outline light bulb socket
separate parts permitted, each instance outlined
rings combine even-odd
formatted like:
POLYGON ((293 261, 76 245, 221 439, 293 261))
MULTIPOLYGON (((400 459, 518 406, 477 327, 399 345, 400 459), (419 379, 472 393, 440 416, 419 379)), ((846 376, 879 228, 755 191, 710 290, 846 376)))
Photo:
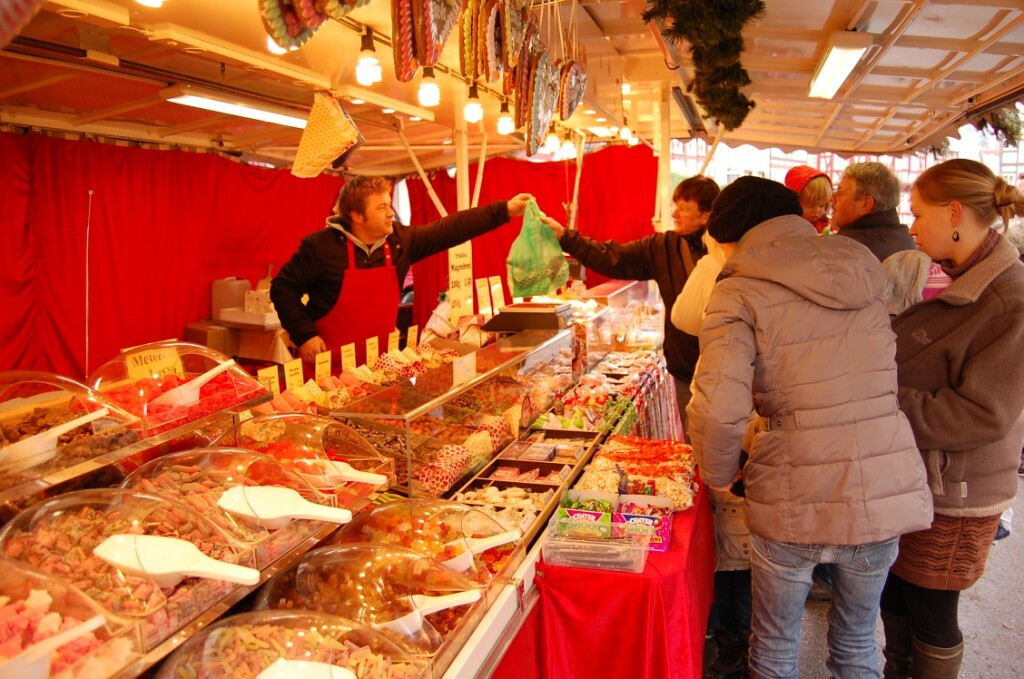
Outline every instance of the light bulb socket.
POLYGON ((509 114, 509 108, 507 99, 503 99, 501 104, 499 114, 509 114))
POLYGON ((373 33, 373 29, 367 25, 365 33, 362 34, 360 52, 364 51, 375 52, 373 33))
POLYGON ((478 90, 476 82, 472 82, 469 86, 469 94, 468 96, 470 100, 478 100, 478 90))
POLYGON ((422 80, 434 80, 435 76, 434 75, 434 70, 432 66, 424 66, 422 70, 422 80))

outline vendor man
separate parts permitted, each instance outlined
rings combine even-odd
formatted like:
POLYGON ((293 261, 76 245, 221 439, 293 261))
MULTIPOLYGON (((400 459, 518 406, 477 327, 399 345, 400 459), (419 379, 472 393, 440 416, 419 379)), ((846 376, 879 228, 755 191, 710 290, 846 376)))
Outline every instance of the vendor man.
POLYGON ((395 223, 390 181, 377 177, 352 177, 342 187, 335 206, 335 214, 328 218, 325 228, 304 238, 298 249, 272 281, 271 297, 281 321, 304 361, 314 362, 316 354, 355 342, 359 362, 364 361, 365 339, 376 335, 383 346, 388 334, 394 330, 398 312, 401 284, 413 263, 501 226, 511 218, 523 215, 530 194, 520 194, 507 201, 455 213, 430 224, 411 228, 395 223), (307 305, 300 302, 304 293, 310 295, 307 305))

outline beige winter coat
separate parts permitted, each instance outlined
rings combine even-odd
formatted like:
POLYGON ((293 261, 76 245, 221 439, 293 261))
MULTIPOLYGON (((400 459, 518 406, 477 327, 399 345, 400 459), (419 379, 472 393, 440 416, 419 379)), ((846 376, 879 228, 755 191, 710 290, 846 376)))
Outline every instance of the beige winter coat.
POLYGON ((776 541, 810 544, 860 544, 883 540, 930 526, 932 505, 923 464, 907 420, 898 409, 894 335, 880 294, 886 273, 869 250, 852 239, 819 238, 811 225, 798 216, 784 216, 764 222, 747 233, 739 242, 713 292, 700 336, 701 357, 694 379, 693 398, 688 408, 689 432, 705 482, 713 486, 728 486, 737 470, 742 436, 752 407, 767 418, 770 430, 756 434, 744 469, 748 524, 752 532, 776 541))

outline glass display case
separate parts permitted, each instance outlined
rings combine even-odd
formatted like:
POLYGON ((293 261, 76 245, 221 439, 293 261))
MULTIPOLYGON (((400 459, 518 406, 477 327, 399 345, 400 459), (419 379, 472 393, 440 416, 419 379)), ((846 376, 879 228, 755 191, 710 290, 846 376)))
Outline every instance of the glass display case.
POLYGON ((418 552, 391 544, 371 543, 352 543, 318 549, 307 553, 296 566, 277 575, 259 592, 257 606, 263 608, 314 610, 338 615, 377 629, 408 651, 419 656, 433 656, 460 625, 468 626, 482 614, 482 606, 474 606, 481 598, 482 585, 418 552))
POLYGON ((7 507, 9 516, 20 509, 21 501, 45 489, 95 470, 110 460, 114 460, 137 449, 137 443, 142 437, 140 420, 96 391, 67 378, 42 372, 18 371, 0 374, 0 505, 7 507))
POLYGON ((153 535, 180 539, 192 543, 204 555, 229 564, 251 566, 251 554, 203 515, 187 506, 158 496, 117 489, 80 490, 62 495, 23 511, 0 530, 0 552, 4 557, 44 572, 75 588, 88 597, 113 620, 138 626, 143 650, 148 650, 203 612, 236 586, 227 581, 187 576, 175 585, 162 587, 154 577, 113 566, 95 554, 94 549, 113 535, 153 535))
POLYGON ((275 414, 259 416, 234 425, 215 439, 213 445, 240 448, 271 456, 297 473, 319 491, 334 496, 338 507, 359 508, 373 493, 386 489, 394 478, 394 459, 380 454, 356 431, 333 418, 300 414, 275 414))
POLYGON ((532 423, 536 416, 550 406, 556 394, 566 391, 572 385, 573 335, 570 329, 554 331, 527 331, 512 335, 413 379, 402 381, 330 413, 344 420, 380 452, 395 458, 397 484, 414 495, 440 496, 455 486, 459 480, 477 471, 532 423))
POLYGON ((430 499, 413 499, 388 503, 361 514, 332 538, 333 544, 346 544, 352 542, 370 542, 401 546, 433 559, 464 574, 476 582, 487 583, 499 574, 521 544, 521 532, 514 529, 506 530, 500 523, 469 506, 454 502, 430 499))
POLYGON ((279 676, 265 671, 271 667, 282 670, 280 676, 332 676, 330 666, 347 669, 360 679, 420 679, 429 675, 426 663, 409 656, 379 632, 338 616, 306 611, 258 611, 229 617, 206 628, 175 652, 160 669, 157 679, 255 679, 259 676, 279 676))
POLYGON ((152 436, 181 427, 232 407, 245 408, 269 399, 270 395, 263 386, 225 355, 204 346, 176 341, 163 341, 124 350, 119 356, 103 364, 89 377, 88 384, 122 408, 143 419, 145 436, 152 436))
POLYGON ((255 487, 279 487, 293 490, 303 499, 321 506, 335 507, 335 497, 316 490, 297 473, 274 458, 247 450, 226 448, 204 448, 162 456, 141 466, 124 481, 122 486, 126 489, 171 499, 188 506, 253 554, 256 567, 263 569, 320 529, 320 522, 299 518, 270 523, 253 516, 265 513, 254 493, 246 490, 255 487), (223 498, 234 489, 238 489, 241 508, 225 509, 223 498))
MULTIPOLYGON (((76 627, 104 613, 94 602, 66 582, 15 562, 0 562, 3 573, 0 586, 0 676, 31 677, 31 664, 27 659, 32 648, 59 633, 76 627)), ((134 627, 117 618, 107 617, 100 626, 57 648, 50 657, 49 676, 65 679, 104 679, 119 670, 139 654, 134 627)))

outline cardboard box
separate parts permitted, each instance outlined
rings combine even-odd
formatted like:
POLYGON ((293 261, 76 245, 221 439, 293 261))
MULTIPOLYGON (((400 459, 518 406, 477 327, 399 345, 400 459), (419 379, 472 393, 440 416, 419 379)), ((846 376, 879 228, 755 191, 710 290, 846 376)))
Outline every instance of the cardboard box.
POLYGON ((222 326, 211 320, 206 320, 187 324, 184 335, 185 341, 209 347, 230 357, 238 355, 239 336, 238 331, 222 326))

